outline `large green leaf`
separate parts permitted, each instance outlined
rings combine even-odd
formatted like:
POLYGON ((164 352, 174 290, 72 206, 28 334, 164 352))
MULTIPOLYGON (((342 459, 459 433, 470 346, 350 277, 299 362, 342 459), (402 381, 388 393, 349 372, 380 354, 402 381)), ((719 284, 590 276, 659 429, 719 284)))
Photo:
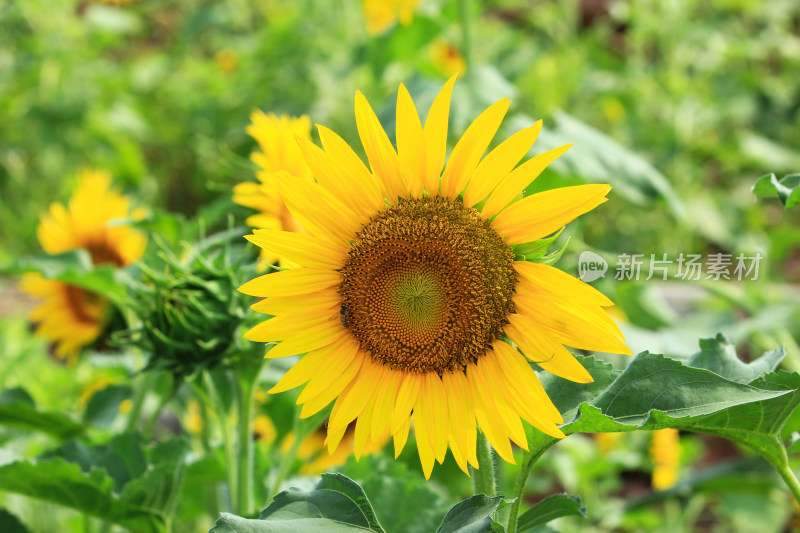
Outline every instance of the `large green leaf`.
POLYGON ((362 533, 371 529, 342 523, 326 518, 312 518, 304 517, 277 519, 267 521, 263 520, 247 519, 226 513, 223 513, 209 533, 304 533, 318 531, 328 533, 362 533))
MULTIPOLYGON (((576 385, 554 377, 543 376, 542 380, 555 404, 564 414, 565 423, 562 429, 566 434, 581 432, 610 432, 659 429, 668 427, 721 436, 751 447, 774 464, 782 464, 786 458, 785 449, 779 435, 781 429, 800 402, 800 375, 783 372, 768 374, 748 384, 733 381, 705 369, 691 367, 661 355, 644 352, 634 358, 626 369, 620 373, 590 357, 579 359, 595 378, 595 382, 576 391, 576 385)), ((533 431, 531 443, 533 453, 539 453, 557 441, 533 431)), ((720 357, 735 358, 735 352, 721 351, 720 357)))
POLYGON ((76 422, 69 417, 61 413, 44 411, 39 410, 30 396, 24 389, 14 388, 0 392, 0 425, 31 431, 39 431, 50 435, 58 439, 64 440, 75 437, 84 431, 84 426, 76 422))
POLYGON ((454 506, 445 516, 436 533, 495 533, 505 530, 498 524, 490 517, 503 503, 503 497, 490 497, 480 494, 471 497, 454 506))
POLYGON ((21 461, 0 466, 0 490, 24 495, 69 507, 78 511, 142 533, 165 531, 166 517, 172 508, 181 484, 186 444, 181 438, 158 443, 153 447, 145 447, 143 438, 137 434, 126 433, 114 437, 108 444, 91 446, 72 441, 33 462, 21 461))
POLYGON ((282 492, 275 496, 273 503, 261 512, 261 520, 278 519, 283 519, 294 516, 302 517, 317 516, 369 529, 378 533, 383 533, 383 529, 378 522, 373 509, 362 488, 350 478, 338 473, 326 473, 310 492, 294 489, 282 492))
POLYGON ((342 474, 326 472, 312 490, 302 490, 294 488, 282 492, 275 496, 273 503, 263 510, 258 520, 246 519, 224 513, 211 530, 216 533, 239 532, 268 533, 275 532, 327 531, 340 532, 361 531, 384 532, 364 491, 357 483, 342 474))
POLYGON ((728 338, 719 333, 714 339, 700 339, 701 351, 693 355, 687 362, 688 366, 707 369, 730 380, 742 383, 749 383, 767 373, 775 370, 785 355, 785 351, 781 348, 765 353, 759 358, 749 363, 742 362, 736 354, 735 347, 728 338))
POLYGON ((775 174, 771 173, 760 177, 752 188, 754 194, 759 197, 778 197, 786 209, 793 207, 800 204, 800 173, 787 175, 778 180, 775 174))
POLYGON ((28 533, 29 530, 20 522, 18 518, 6 510, 7 509, 0 508, 0 530, 4 533, 28 533))
POLYGON ((132 505, 113 493, 114 481, 102 470, 94 469, 87 473, 82 471, 78 464, 69 462, 62 458, 55 457, 34 462, 15 462, 0 467, 0 490, 16 493, 72 508, 78 511, 130 529, 142 533, 158 533, 166 531, 164 517, 158 513, 143 507, 132 505))
POLYGON ((357 461, 351 457, 343 470, 362 486, 387 533, 429 533, 435 530, 449 506, 431 484, 427 482, 419 472, 410 470, 406 464, 381 454, 375 454, 362 457, 357 461))
POLYGON ((554 494, 537 503, 523 514, 519 516, 517 527, 517 533, 523 533, 528 532, 553 520, 565 516, 581 516, 585 517, 585 508, 582 506, 579 498, 570 496, 566 494, 554 494))

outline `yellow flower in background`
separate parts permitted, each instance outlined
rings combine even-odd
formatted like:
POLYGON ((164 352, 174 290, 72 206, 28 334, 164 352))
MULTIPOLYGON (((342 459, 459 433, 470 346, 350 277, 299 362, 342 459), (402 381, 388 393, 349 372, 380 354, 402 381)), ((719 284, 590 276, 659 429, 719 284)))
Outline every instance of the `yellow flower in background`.
POLYGON ((587 383, 593 378, 565 347, 630 354, 619 329, 603 310, 613 302, 590 286, 551 266, 515 260, 511 245, 532 242, 555 232, 576 217, 604 202, 611 187, 601 183, 543 191, 518 200, 520 192, 569 146, 549 150, 517 166, 541 131, 541 121, 513 135, 483 157, 510 105, 506 98, 489 107, 469 126, 445 162, 452 78, 436 98, 423 127, 408 91, 401 84, 397 98, 396 151, 363 94, 356 93, 356 123, 371 171, 337 133, 319 126, 323 150, 304 138, 297 140, 317 182, 280 172, 276 177, 284 203, 310 233, 301 234, 273 229, 253 231, 250 241, 301 266, 255 278, 240 288, 243 293, 264 298, 251 308, 274 317, 252 328, 245 337, 256 342, 280 342, 267 353, 268 358, 305 354, 270 391, 276 393, 305 385, 298 399, 302 418, 313 415, 334 401, 325 444, 334 452, 354 419, 354 452, 357 459, 372 444, 391 434, 397 455, 404 448, 413 419, 418 451, 426 478, 430 476, 435 461, 442 462, 449 447, 457 463, 466 473, 468 463, 477 467, 476 442, 478 425, 501 458, 514 463, 510 440, 527 450, 522 418, 553 437, 565 436, 556 425, 563 422, 526 358, 549 372, 573 381, 587 383))
POLYGON ((605 456, 611 453, 616 447, 623 434, 615 431, 615 433, 598 433, 594 435, 595 442, 600 453, 600 454, 605 456))
POLYGON ((215 54, 215 62, 220 70, 226 73, 231 73, 237 69, 239 64, 238 57, 231 50, 221 50, 215 54))
POLYGON ((204 425, 202 413, 203 408, 197 401, 192 399, 187 404, 186 417, 184 421, 184 426, 187 432, 194 434, 199 434, 202 432, 204 425))
POLYGON ((441 72, 449 77, 458 74, 462 74, 466 71, 467 67, 466 61, 457 47, 450 43, 442 41, 436 41, 430 47, 430 51, 431 59, 434 65, 441 72))
POLYGON ((413 13, 419 4, 421 0, 363 0, 363 10, 366 22, 367 29, 370 34, 376 34, 381 33, 386 30, 395 23, 398 19, 402 25, 406 25, 410 24, 413 18, 413 13))
POLYGON ((654 468, 652 476, 652 485, 655 490, 665 490, 671 488, 676 484, 678 477, 678 470, 680 462, 680 449, 679 434, 678 430, 670 428, 652 431, 652 438, 650 450, 650 455, 654 464, 654 468))
POLYGON ((256 440, 266 443, 271 443, 276 439, 277 431, 271 419, 264 415, 257 415, 253 421, 253 430, 256 440))
MULTIPOLYGON (((258 214, 250 216, 247 220, 248 225, 262 229, 274 229, 295 232, 305 232, 303 227, 287 208, 279 194, 276 175, 278 171, 285 171, 303 180, 312 181, 311 171, 306 163, 294 137, 310 140, 311 121, 307 115, 296 118, 284 115, 266 114, 258 109, 251 114, 251 123, 246 132, 257 141, 262 151, 251 154, 251 160, 259 166, 257 177, 259 183, 247 182, 235 186, 233 199, 236 203, 258 210, 258 214)), ((279 255, 262 250, 260 258, 266 265, 278 261, 281 266, 285 266, 285 259, 279 255)))
MULTIPOLYGON (((79 175, 79 183, 68 205, 53 202, 48 212, 42 216, 37 231, 38 238, 45 251, 51 255, 82 248, 88 251, 95 266, 110 264, 117 267, 126 266, 141 257, 146 246, 146 236, 127 225, 108 225, 111 221, 140 216, 140 211, 131 211, 128 198, 111 188, 110 175, 103 171, 85 171, 79 175)), ((43 301, 28 315, 31 321, 38 324, 35 333, 54 344, 56 358, 74 360, 82 347, 91 343, 100 336, 108 316, 109 304, 103 297, 76 286, 68 285, 56 280, 49 280, 37 273, 24 275, 20 286, 22 290, 43 301)))
MULTIPOLYGON (((299 445, 297 452, 297 458, 305 463, 298 472, 303 475, 315 475, 335 468, 344 465, 353 450, 355 433, 351 425, 345 433, 337 449, 330 453, 324 453, 327 432, 324 426, 310 435, 299 445)), ((380 452, 388 440, 388 434, 378 441, 367 441, 362 453, 366 455, 380 452)), ((284 440, 281 448, 284 453, 288 452, 294 442, 294 435, 290 433, 284 440)))

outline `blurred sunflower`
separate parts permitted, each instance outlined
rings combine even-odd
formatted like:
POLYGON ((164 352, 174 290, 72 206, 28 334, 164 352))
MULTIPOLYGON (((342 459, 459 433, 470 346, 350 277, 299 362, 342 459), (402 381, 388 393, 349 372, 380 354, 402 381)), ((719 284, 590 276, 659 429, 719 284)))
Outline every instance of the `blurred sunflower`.
POLYGON ((413 17, 413 13, 419 4, 421 0, 363 0, 363 10, 366 22, 367 29, 370 34, 376 34, 381 33, 394 24, 398 19, 402 25, 407 25, 411 23, 413 17))
POLYGON ((680 464, 680 439, 678 430, 671 428, 667 428, 653 431, 650 449, 650 456, 654 465, 652 476, 652 485, 655 490, 666 490, 674 486, 678 479, 678 472, 680 464))
MULTIPOLYGON (((322 473, 345 464, 353 450, 355 433, 352 423, 343 436, 339 445, 336 450, 328 454, 324 453, 327 431, 325 427, 320 428, 312 433, 302 441, 297 451, 297 458, 305 463, 298 471, 304 475, 314 475, 322 473)), ((390 437, 387 433, 382 440, 369 440, 360 452, 366 455, 380 452, 390 437)), ((294 442, 294 436, 291 432, 283 441, 281 448, 284 453, 288 452, 294 442)), ((356 458, 360 458, 360 454, 356 458)))
MULTIPOLYGON (((247 127, 247 133, 257 141, 262 151, 251 154, 251 160, 260 167, 257 176, 259 183, 246 182, 235 185, 233 200, 238 204, 258 210, 258 214, 249 217, 246 222, 254 228, 273 229, 305 233, 304 228, 286 207, 278 192, 276 172, 285 171, 297 177, 308 181, 312 180, 311 170, 306 163, 295 140, 295 136, 310 140, 311 123, 308 115, 295 118, 284 115, 266 114, 258 109, 251 114, 251 125, 247 127)), ((285 259, 279 255, 262 250, 260 258, 266 265, 277 261, 284 267, 285 259)))
MULTIPOLYGON (((116 267, 126 266, 141 257, 146 246, 146 236, 127 225, 109 225, 109 221, 140 217, 141 210, 131 211, 128 198, 111 188, 111 180, 108 172, 91 170, 80 173, 78 186, 67 207, 59 203, 53 203, 48 213, 42 216, 37 231, 38 238, 45 251, 50 254, 58 254, 77 249, 87 249, 95 266, 110 264, 116 267)), ((101 335, 109 313, 109 302, 101 296, 79 287, 48 279, 39 274, 31 273, 23 276, 20 286, 26 292, 43 301, 29 313, 31 321, 37 324, 36 334, 55 344, 55 355, 60 359, 74 360, 82 347, 91 343, 101 335)))
POLYGON ((550 234, 605 201, 610 185, 590 184, 545 191, 519 200, 520 192, 569 146, 553 149, 516 166, 529 150, 541 128, 541 121, 505 140, 482 159, 510 104, 506 98, 492 105, 470 125, 445 161, 452 78, 436 97, 423 127, 408 91, 401 84, 397 100, 396 151, 363 94, 356 92, 356 122, 371 172, 339 135, 319 125, 324 151, 306 139, 297 140, 317 182, 282 173, 276 176, 284 203, 310 234, 257 229, 247 239, 302 266, 256 278, 239 288, 243 293, 264 298, 251 308, 275 317, 252 328, 245 337, 255 342, 280 342, 266 354, 271 358, 306 353, 269 392, 276 393, 306 384, 298 399, 306 418, 334 401, 326 441, 329 451, 335 450, 351 422, 355 420, 354 447, 357 457, 369 442, 393 435, 396 455, 404 448, 413 418, 418 452, 426 478, 430 475, 435 461, 443 462, 448 446, 460 467, 478 466, 476 452, 477 423, 499 456, 514 463, 510 440, 528 449, 522 418, 553 437, 564 437, 557 424, 564 422, 525 357, 552 373, 576 382, 589 383, 593 378, 565 347, 630 354, 619 329, 603 309, 613 303, 593 288, 551 266, 514 260, 513 245, 531 242, 550 234))

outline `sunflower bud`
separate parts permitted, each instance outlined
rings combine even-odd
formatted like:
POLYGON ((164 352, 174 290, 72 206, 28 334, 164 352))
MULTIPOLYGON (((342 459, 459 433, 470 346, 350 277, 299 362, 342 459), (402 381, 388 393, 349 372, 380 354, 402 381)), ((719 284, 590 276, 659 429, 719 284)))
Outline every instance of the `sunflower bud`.
POLYGON ((249 270, 242 263, 246 258, 236 261, 231 259, 230 247, 220 240, 213 238, 207 240, 215 243, 192 251, 188 260, 179 260, 166 249, 160 255, 164 262, 162 271, 143 266, 143 283, 138 286, 135 296, 141 326, 122 342, 138 345, 151 355, 144 370, 165 370, 180 378, 192 375, 198 370, 231 363, 238 358, 254 354, 253 348, 241 340, 246 307, 245 298, 235 290, 240 284, 237 273, 249 270))

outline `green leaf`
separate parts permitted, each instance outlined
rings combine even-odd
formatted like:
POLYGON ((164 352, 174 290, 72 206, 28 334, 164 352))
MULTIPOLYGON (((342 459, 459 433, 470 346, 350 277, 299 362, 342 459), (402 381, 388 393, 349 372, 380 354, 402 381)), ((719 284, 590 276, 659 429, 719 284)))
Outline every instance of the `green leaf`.
POLYGON ((786 175, 778 181, 776 174, 772 173, 763 176, 758 179, 752 189, 753 193, 758 197, 773 197, 777 196, 787 209, 800 204, 800 173, 786 175))
POLYGON ((14 462, 0 467, 0 490, 28 496, 68 507, 84 513, 141 533, 160 533, 166 531, 164 517, 151 510, 137 506, 131 505, 113 493, 114 481, 103 471, 96 468, 87 473, 82 471, 78 464, 71 463, 62 458, 56 457, 35 462, 14 462))
POLYGON ((355 531, 371 531, 377 533, 384 533, 362 488, 350 478, 338 473, 325 473, 313 489, 308 491, 294 488, 282 492, 275 496, 273 503, 263 510, 259 519, 247 519, 224 513, 210 531, 217 533, 255 533, 325 531, 345 533, 355 531))
POLYGON ((83 417, 85 422, 92 425, 105 428, 110 427, 118 415, 120 403, 132 397, 132 390, 129 386, 121 385, 111 385, 99 391, 92 395, 87 404, 83 417))
POLYGON ((723 334, 719 334, 713 339, 700 339, 701 351, 693 355, 687 362, 688 366, 707 369, 732 381, 743 383, 749 383, 767 373, 775 370, 786 354, 783 349, 779 349, 765 353, 759 358, 749 363, 745 363, 738 358, 734 345, 723 334))
MULTIPOLYGON (((800 375, 781 372, 764 376, 748 384, 731 381, 708 370, 691 367, 661 355, 644 352, 635 357, 628 367, 606 387, 602 385, 617 373, 591 358, 578 358, 596 379, 582 394, 564 380, 543 377, 542 381, 554 402, 562 411, 566 422, 561 429, 567 434, 585 431, 589 433, 660 429, 669 427, 720 436, 751 447, 774 465, 783 464, 786 459, 785 450, 778 434, 800 401, 800 375), (605 388, 597 395, 598 388, 605 388)), ((534 431, 531 441, 532 453, 540 453, 557 441, 534 431)))
POLYGON ((0 272, 11 275, 17 275, 29 272, 38 272, 45 278, 61 281, 100 294, 117 303, 127 299, 127 289, 122 280, 125 276, 124 269, 117 269, 108 265, 95 267, 87 250, 79 249, 57 255, 41 254, 21 258, 15 262, 0 268, 0 272))
POLYGON ((518 518, 517 529, 518 533, 525 533, 545 524, 554 519, 572 515, 585 517, 585 508, 582 506, 579 498, 570 496, 566 494, 554 494, 537 503, 518 518))
POLYGON ((449 506, 445 504, 444 500, 418 472, 410 470, 406 464, 381 454, 364 456, 358 461, 351 457, 343 469, 361 485, 365 493, 369 495, 370 502, 387 533, 429 533, 435 530, 449 506))
POLYGON ((274 502, 261 512, 261 520, 278 519, 292 519, 312 517, 321 517, 364 528, 380 533, 385 533, 378 521, 373 509, 362 488, 350 478, 338 473, 326 473, 311 491, 292 489, 282 492, 275 496, 274 502))
POLYGON ((85 429, 83 425, 76 422, 62 413, 54 412, 40 411, 29 394, 23 388, 5 389, 0 394, 0 425, 31 431, 39 431, 50 435, 60 440, 65 440, 81 434, 85 429))
POLYGON ((29 531, 19 520, 18 518, 3 508, 0 508, 0 530, 4 533, 28 533, 29 531))
POLYGON ((503 497, 490 497, 481 494, 473 496, 457 504, 447 513, 436 533, 496 533, 497 525, 491 518, 491 514, 498 509, 503 501, 503 497))
POLYGON ((515 256, 515 260, 538 260, 544 258, 547 253, 548 249, 557 238, 561 235, 565 228, 561 228, 559 231, 548 237, 531 242, 512 246, 515 256))
POLYGON ((370 529, 342 523, 326 518, 298 518, 276 519, 267 521, 263 520, 247 519, 226 513, 221 513, 221 517, 209 533, 304 533, 318 531, 328 533, 349 533, 371 531, 370 529))

